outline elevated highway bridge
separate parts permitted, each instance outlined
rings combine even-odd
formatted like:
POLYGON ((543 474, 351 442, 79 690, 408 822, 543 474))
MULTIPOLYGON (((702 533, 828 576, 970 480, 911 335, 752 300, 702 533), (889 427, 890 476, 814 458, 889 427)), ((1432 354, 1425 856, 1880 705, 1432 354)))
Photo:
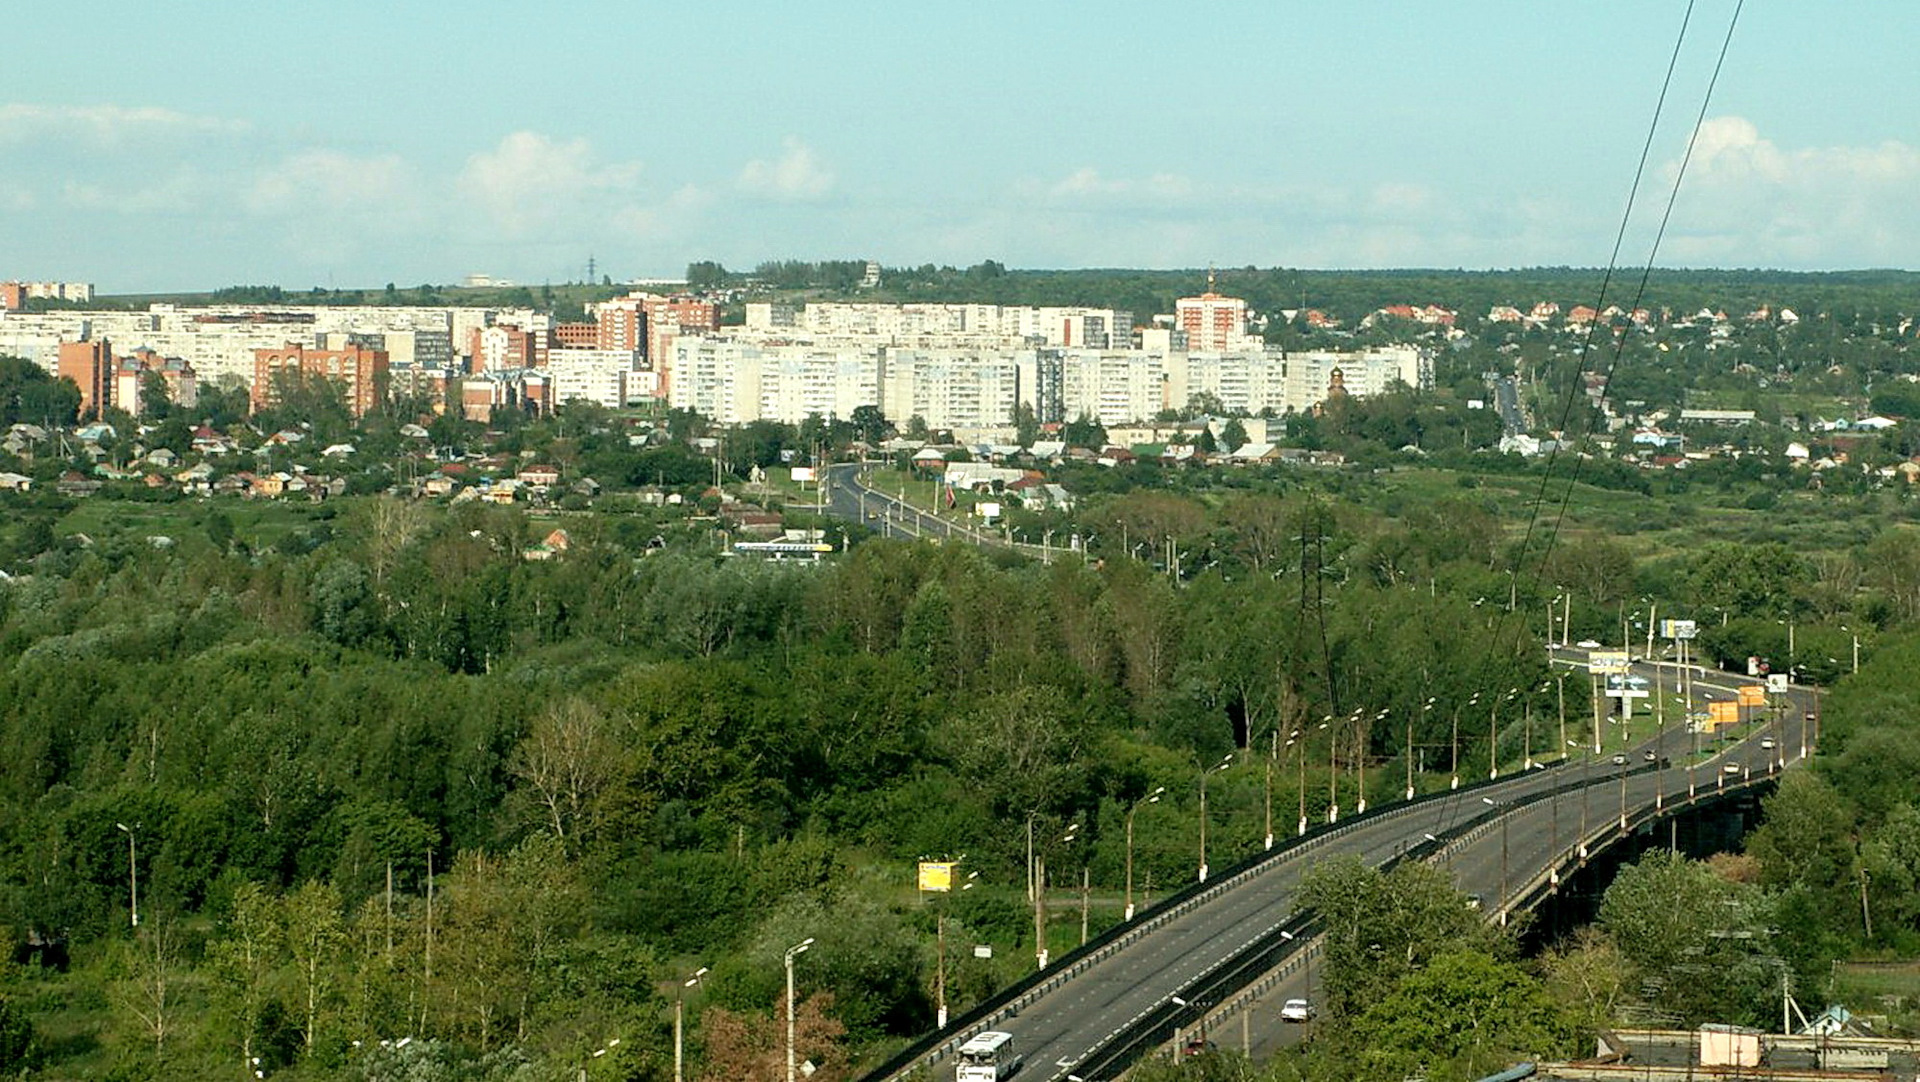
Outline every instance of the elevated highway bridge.
MULTIPOLYGON (((925 1067, 935 1079, 953 1079, 952 1052, 969 1036, 991 1028, 1013 1033, 1025 1061, 1020 1078, 1049 1081, 1113 1079, 1142 1054, 1200 1034, 1258 1057, 1297 1037, 1301 1027, 1281 1024, 1277 1009, 1284 998, 1312 995, 1317 938, 1314 914, 1297 911, 1292 900, 1304 875, 1319 860, 1350 855, 1376 867, 1411 858, 1442 863, 1496 922, 1557 895, 1568 878, 1607 852, 1677 818, 1730 802, 1750 802, 1809 754, 1815 722, 1802 689, 1788 694, 1789 710, 1777 725, 1701 759, 1686 754, 1693 740, 1679 725, 1626 752, 1576 759, 1391 805, 1339 823, 1324 825, 1165 900, 997 996, 867 1075, 864 1082, 889 1082, 925 1067)), ((1737 679, 1707 675, 1696 687, 1730 693, 1737 679)))
MULTIPOLYGON (((1791 689, 1779 724, 1703 759, 1683 724, 1619 754, 1592 754, 1375 809, 1368 814, 1317 827, 1202 883, 1193 884, 999 994, 870 1072, 862 1082, 892 1082, 926 1069, 934 1079, 953 1079, 954 1052, 967 1038, 991 1028, 1012 1033, 1025 1063, 1018 1077, 1044 1082, 1113 1079, 1144 1052, 1203 1032, 1257 1056, 1297 1037, 1299 1028, 1278 1022, 1279 1001, 1310 994, 1317 943, 1314 914, 1296 911, 1292 900, 1303 877, 1317 861, 1348 855, 1378 867, 1409 858, 1448 866, 1461 889, 1480 898, 1490 920, 1501 921, 1557 896, 1568 878, 1616 847, 1705 808, 1752 800, 1808 755, 1818 727, 1807 689, 1791 689)), ((1012 548, 1046 559, 1061 554, 1059 547, 1021 545, 922 510, 864 484, 857 464, 829 468, 821 509, 889 534, 1012 548)), ((1697 671, 1689 686, 1699 708, 1709 694, 1725 699, 1755 680, 1697 671)), ((1584 651, 1558 651, 1558 665, 1584 664, 1584 651)), ((1635 665, 1636 673, 1657 681, 1661 674, 1651 666, 1635 665)))

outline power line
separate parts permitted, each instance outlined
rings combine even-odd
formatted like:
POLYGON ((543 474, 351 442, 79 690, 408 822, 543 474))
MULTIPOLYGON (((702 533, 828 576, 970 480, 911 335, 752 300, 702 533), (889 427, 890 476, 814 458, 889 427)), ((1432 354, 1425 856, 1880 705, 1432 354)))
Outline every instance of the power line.
MULTIPOLYGON (((1696 0, 1689 0, 1649 126, 1613 247, 1589 324, 1576 357, 1578 363, 1562 404, 1558 430, 1568 432, 1575 405, 1585 392, 1586 360, 1601 317, 1651 153, 1651 149, 1692 18, 1696 0)), ((1629 316, 1640 308, 1666 231, 1745 2, 1737 0, 1725 34, 1657 228, 1629 306, 1629 316)), ((1528 559, 1562 442, 1557 440, 1548 457, 1541 481, 1531 506, 1527 528, 1509 571, 1510 591, 1515 587, 1520 564, 1528 559)), ((1574 489, 1582 471, 1585 455, 1576 455, 1536 564, 1543 570, 1559 540, 1574 489)), ((1599 382, 1599 402, 1603 403, 1625 349, 1626 334, 1618 335, 1599 382)), ((1496 625, 1492 643, 1497 649, 1511 623, 1516 640, 1523 621, 1515 621, 1515 607, 1512 603, 1496 625)), ((1581 436, 1582 449, 1592 447, 1591 425, 1581 436)))

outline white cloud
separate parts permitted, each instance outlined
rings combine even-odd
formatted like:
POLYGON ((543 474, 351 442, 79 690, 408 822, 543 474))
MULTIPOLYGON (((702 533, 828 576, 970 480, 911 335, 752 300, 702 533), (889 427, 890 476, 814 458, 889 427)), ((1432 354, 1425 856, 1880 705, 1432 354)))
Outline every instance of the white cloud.
POLYGON ((783 141, 784 153, 773 162, 757 159, 748 162, 739 176, 739 187, 747 193, 776 200, 795 201, 819 199, 831 191, 836 179, 833 173, 822 166, 812 149, 798 139, 790 136, 783 141))
POLYGON ((1435 194, 1424 185, 1401 182, 1387 182, 1376 185, 1372 190, 1370 204, 1372 210, 1386 216, 1425 216, 1435 209, 1435 194))
POLYGON ((159 107, 127 107, 111 105, 48 105, 9 103, 0 105, 0 143, 42 140, 87 142, 99 145, 110 145, 136 138, 163 136, 228 134, 246 131, 248 126, 244 121, 187 114, 159 107))
POLYGON ((105 182, 70 180, 61 185, 61 201, 65 206, 85 211, 109 213, 126 217, 190 215, 207 209, 218 201, 203 177, 190 167, 178 167, 171 170, 111 175, 105 182))
POLYGON ((637 162, 598 164, 586 139, 556 141, 540 133, 524 131, 508 135, 494 149, 471 156, 457 179, 457 189, 489 216, 491 226, 510 236, 527 236, 555 230, 564 222, 577 221, 617 210, 616 204, 635 190, 643 167, 637 162))
POLYGON ((1143 178, 1107 178, 1091 167, 1082 167, 1066 177, 1044 188, 1044 195, 1050 199, 1065 201, 1083 201, 1093 199, 1111 199, 1166 203, 1174 203, 1189 199, 1197 194, 1197 186, 1189 177, 1171 173, 1156 173, 1143 178))
POLYGON ((620 208, 610 218, 610 231, 616 235, 637 241, 655 241, 670 239, 697 242, 701 240, 698 229, 705 211, 716 202, 713 193, 690 183, 678 189, 658 206, 631 205, 620 208))
MULTIPOLYGON (((1909 264, 1920 241, 1920 212, 1910 195, 1920 180, 1920 149, 1894 140, 1866 146, 1785 147, 1764 136, 1753 122, 1735 115, 1709 119, 1702 126, 1662 255, 1662 262, 1830 267, 1909 264)), ((1665 172, 1670 183, 1680 162, 1668 162, 1665 172)))
POLYGON ((397 154, 359 157, 332 150, 316 149, 295 153, 259 174, 242 197, 248 210, 262 214, 321 211, 386 211, 415 201, 421 188, 416 171, 397 154))

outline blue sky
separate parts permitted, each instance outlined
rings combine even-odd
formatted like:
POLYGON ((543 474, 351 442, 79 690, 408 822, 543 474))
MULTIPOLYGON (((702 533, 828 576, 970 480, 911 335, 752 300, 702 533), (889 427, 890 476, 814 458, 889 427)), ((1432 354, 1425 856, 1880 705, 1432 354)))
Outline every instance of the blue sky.
MULTIPOLYGON (((1001 262, 1018 267, 1269 265, 1324 267, 1599 265, 1605 263, 1685 0, 1453 0, 1171 4, 750 2, 518 4, 335 0, 323 4, 107 3, 41 6, 9 23, 0 102, 0 277, 94 280, 107 293, 271 282, 292 288, 447 282, 480 271, 532 283, 580 278, 590 255, 615 278, 677 274, 694 258, 743 267, 774 258, 874 258, 890 264, 1001 262)), ((1660 258, 1664 265, 1825 269, 1920 264, 1920 82, 1912 77, 1920 4, 1889 0, 1815 4, 1748 3, 1660 258)), ((1682 152, 1734 0, 1698 0, 1641 203, 1651 224, 1682 152)), ((1651 225, 1631 232, 1624 262, 1644 260, 1651 225)))

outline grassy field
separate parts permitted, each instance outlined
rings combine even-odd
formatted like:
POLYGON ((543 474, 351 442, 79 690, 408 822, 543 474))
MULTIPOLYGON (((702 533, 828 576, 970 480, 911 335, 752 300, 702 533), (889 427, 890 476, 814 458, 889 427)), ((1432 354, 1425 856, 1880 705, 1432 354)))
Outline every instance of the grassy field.
POLYGON ((232 537, 256 549, 275 546, 294 533, 332 522, 343 510, 342 502, 316 503, 301 501, 209 499, 146 503, 97 496, 80 500, 55 526, 57 536, 85 535, 97 542, 122 537, 167 537, 180 544, 202 543, 215 516, 224 516, 232 528, 232 537))

